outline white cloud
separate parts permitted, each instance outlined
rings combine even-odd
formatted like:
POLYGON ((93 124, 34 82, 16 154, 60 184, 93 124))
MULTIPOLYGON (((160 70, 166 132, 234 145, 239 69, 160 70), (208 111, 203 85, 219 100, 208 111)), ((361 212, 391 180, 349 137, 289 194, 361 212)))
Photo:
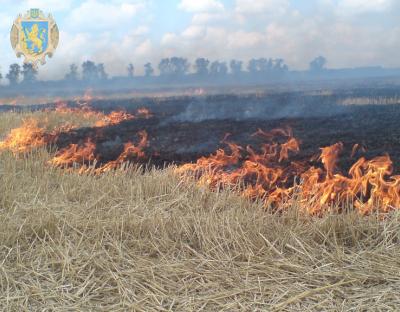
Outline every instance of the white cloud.
POLYGON ((354 13, 374 12, 387 10, 393 4, 393 0, 340 0, 338 4, 338 12, 349 13, 356 12, 354 13))
POLYGON ((207 24, 209 25, 213 23, 229 22, 229 14, 223 13, 197 13, 193 15, 192 19, 192 23, 195 24, 207 24))
MULTIPOLYGON (((147 39, 138 45, 134 51, 135 56, 137 57, 141 57, 145 58, 147 57, 151 54, 153 47, 151 41, 147 39)), ((146 61, 145 59, 143 60, 146 61)))
POLYGON ((50 13, 68 10, 73 6, 75 0, 64 0, 60 1, 50 0, 1 0, 1 8, 3 12, 7 11, 11 14, 16 16, 21 13, 22 14, 26 13, 29 9, 33 8, 37 8, 43 11, 45 14, 50 13))
POLYGON ((42 79, 61 79, 69 69, 69 65, 74 63, 80 66, 85 61, 89 59, 97 63, 104 63, 106 68, 107 73, 113 76, 126 74, 126 67, 128 63, 134 63, 137 73, 141 73, 142 69, 140 65, 152 60, 152 56, 155 54, 152 43, 149 39, 145 39, 131 34, 125 36, 119 40, 113 40, 113 34, 109 32, 105 32, 94 35, 90 33, 80 33, 73 35, 61 31, 60 37, 66 44, 60 46, 60 50, 57 50, 53 58, 49 59, 44 67, 39 70, 39 77, 42 79))
POLYGON ((200 26, 191 26, 182 32, 182 37, 186 38, 187 39, 197 39, 197 40, 205 36, 205 28, 200 26))
POLYGON ((237 13, 246 14, 265 14, 265 13, 274 15, 281 14, 285 13, 289 6, 289 0, 236 0, 236 5, 235 9, 237 13))
POLYGON ((164 45, 169 45, 174 44, 176 43, 177 45, 179 39, 177 35, 173 33, 168 33, 164 34, 161 40, 161 44, 164 45))
POLYGON ((228 37, 228 44, 229 48, 233 48, 236 49, 238 48, 253 49, 258 46, 261 45, 265 44, 267 41, 266 35, 264 33, 256 32, 252 32, 239 31, 231 33, 228 37))
POLYGON ((125 2, 115 3, 111 2, 105 3, 98 0, 87 0, 73 10, 68 18, 69 25, 77 29, 107 29, 119 27, 122 27, 124 23, 132 22, 137 13, 144 8, 144 4, 140 2, 138 3, 133 3, 125 2))
POLYGON ((13 23, 13 19, 12 17, 7 15, 4 13, 0 12, 0 31, 4 31, 4 32, 8 30, 8 31, 10 30, 13 23))
MULTIPOLYGON (((212 0, 183 0, 179 2, 179 8, 190 13, 189 22, 167 31, 159 15, 165 13, 158 9, 156 0, 68 0, 64 1, 34 0, 17 1, 17 7, 14 0, 0 0, 3 6, 0 15, 0 40, 6 44, 0 45, 0 63, 3 75, 11 62, 21 63, 22 59, 17 59, 9 43, 9 31, 13 20, 18 13, 22 13, 30 7, 22 9, 22 5, 36 6, 47 5, 46 12, 64 12, 56 14, 60 30, 60 44, 55 54, 39 72, 42 79, 62 78, 68 70, 69 63, 80 64, 87 59, 105 63, 107 72, 111 75, 126 75, 126 65, 131 62, 136 66, 138 75, 142 72, 144 63, 151 61, 156 69, 159 60, 164 57, 179 56, 186 57, 191 61, 198 57, 206 57, 212 60, 228 60, 232 58, 247 60, 254 57, 282 57, 291 68, 296 69, 306 68, 310 60, 319 55, 324 55, 328 60, 331 67, 380 65, 387 66, 400 66, 398 55, 400 48, 400 1, 394 0, 311 0, 310 13, 292 5, 295 1, 283 0, 234 0, 232 6, 223 6, 222 1, 212 0), (363 13, 367 13, 373 17, 366 19, 363 13)), ((173 18, 179 19, 181 15, 188 15, 177 8, 173 18)))
POLYGON ((136 36, 143 36, 149 33, 149 27, 143 25, 141 26, 140 26, 135 29, 134 28, 133 35, 136 36))
MULTIPOLYGON (((237 0, 234 9, 218 15, 222 22, 215 25, 213 14, 208 13, 194 14, 191 23, 183 32, 171 33, 164 36, 162 43, 166 53, 185 56, 191 59, 202 56, 212 59, 224 59, 237 58, 246 60, 253 57, 262 57, 283 58, 290 67, 296 69, 303 69, 308 67, 308 63, 315 57, 322 54, 328 58, 331 67, 346 67, 379 65, 388 66, 400 66, 399 59, 395 57, 396 51, 400 50, 400 26, 392 28, 383 25, 376 21, 363 23, 351 17, 345 19, 337 12, 341 4, 332 0, 315 0, 320 4, 315 7, 317 14, 307 15, 295 9, 288 1, 268 0, 237 0), (384 40, 381 34, 385 34, 384 40)), ((364 10, 376 10, 381 13, 391 2, 387 0, 377 0, 365 4, 364 10)), ((350 0, 348 11, 357 0, 350 0)))
POLYGON ((204 12, 211 12, 220 11, 224 9, 224 7, 222 3, 217 0, 181 0, 180 4, 177 6, 181 9, 190 12, 197 12, 195 13, 204 12))
POLYGON ((232 32, 220 26, 211 27, 190 26, 180 34, 176 34, 170 33, 164 36, 162 43, 163 47, 162 51, 165 58, 174 55, 181 55, 193 60, 198 57, 206 57, 210 59, 216 59, 227 60, 231 58, 241 58, 254 56, 254 52, 253 48, 258 47, 261 43, 265 43, 265 35, 255 32, 234 31, 232 32))
POLYGON ((84 33, 78 33, 73 35, 67 32, 61 31, 60 34, 60 42, 63 42, 58 47, 53 57, 46 60, 47 64, 39 69, 39 77, 42 79, 61 79, 68 70, 68 66, 73 63, 80 64, 89 58, 94 51, 95 47, 93 45, 91 35, 84 33))
POLYGON ((62 0, 58 1, 50 0, 26 0, 21 2, 20 8, 23 9, 28 10, 31 8, 38 8, 42 10, 46 14, 58 11, 62 11, 70 9, 72 5, 73 0, 62 0))

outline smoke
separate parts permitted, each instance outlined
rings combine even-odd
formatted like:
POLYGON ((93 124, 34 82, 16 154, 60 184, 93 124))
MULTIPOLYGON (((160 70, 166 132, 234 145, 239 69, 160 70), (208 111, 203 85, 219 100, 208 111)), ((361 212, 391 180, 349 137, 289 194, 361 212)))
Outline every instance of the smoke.
POLYGON ((350 106, 340 105, 335 95, 317 95, 293 94, 286 93, 282 94, 261 96, 249 96, 245 97, 235 96, 227 96, 205 97, 194 98, 187 106, 185 110, 176 116, 171 117, 171 121, 192 122, 198 122, 215 119, 220 120, 228 119, 232 120, 257 119, 305 118, 331 116, 342 114, 351 110, 350 106))

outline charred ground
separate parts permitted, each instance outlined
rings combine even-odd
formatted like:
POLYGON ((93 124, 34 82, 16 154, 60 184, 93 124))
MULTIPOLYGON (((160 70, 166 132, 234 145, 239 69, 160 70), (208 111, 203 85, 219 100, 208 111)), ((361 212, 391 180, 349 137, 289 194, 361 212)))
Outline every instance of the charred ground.
MULTIPOLYGON (((115 158, 122 149, 122 143, 134 140, 137 132, 145 129, 149 136, 149 145, 147 153, 150 157, 153 164, 159 165, 190 162, 213 152, 218 148, 227 147, 222 141, 226 134, 230 134, 227 140, 243 146, 251 145, 257 147, 260 143, 260 139, 252 135, 259 129, 267 131, 275 128, 286 127, 292 128, 294 136, 301 141, 301 152, 296 158, 300 160, 308 160, 319 153, 319 148, 333 144, 340 141, 344 143, 344 150, 341 156, 339 166, 345 170, 355 161, 350 158, 352 148, 356 143, 365 148, 365 152, 360 150, 353 157, 363 156, 370 158, 388 153, 394 162, 396 170, 400 169, 396 166, 400 161, 400 129, 397 124, 400 119, 400 104, 368 104, 368 93, 361 98, 369 105, 342 105, 349 98, 349 94, 331 95, 279 94, 270 96, 266 95, 234 96, 228 95, 194 98, 188 97, 161 99, 147 99, 115 102, 109 101, 93 101, 92 106, 97 109, 108 112, 116 107, 131 112, 141 106, 149 108, 153 114, 152 118, 127 121, 100 129, 84 128, 62 134, 57 142, 57 147, 62 148, 71 143, 81 143, 88 137, 95 138, 99 153, 105 161, 115 158)), ((387 98, 379 94, 377 99, 382 103, 387 102, 387 98)))
MULTIPOLYGON (((355 160, 350 157, 353 145, 358 144, 366 149, 353 155, 357 159, 360 155, 370 158, 388 153, 395 164, 395 171, 399 170, 397 165, 400 161, 400 129, 397 124, 400 117, 400 90, 391 89, 362 89, 322 93, 302 92, 291 93, 240 95, 227 95, 192 97, 148 98, 125 100, 92 100, 90 104, 94 109, 108 113, 115 109, 133 112, 141 107, 147 107, 154 115, 147 119, 136 119, 101 128, 80 128, 60 134, 55 144, 60 149, 66 147, 72 143, 81 144, 89 137, 96 143, 96 151, 102 162, 114 159, 121 153, 124 143, 136 140, 138 132, 144 130, 148 133, 149 143, 146 153, 147 157, 146 162, 161 166, 173 163, 177 164, 196 161, 199 157, 208 155, 217 149, 226 147, 222 140, 229 133, 227 140, 243 146, 251 145, 256 148, 260 142, 259 138, 252 136, 259 128, 266 131, 276 128, 291 127, 294 136, 301 141, 300 152, 294 159, 307 161, 320 152, 319 148, 339 142, 344 142, 344 149, 340 158, 339 167, 346 171, 355 160)), ((55 104, 29 106, 24 108, 33 110, 53 108, 55 104)), ((68 102, 69 107, 77 106, 76 102, 68 102)), ((3 105, 3 111, 11 108, 3 105)))

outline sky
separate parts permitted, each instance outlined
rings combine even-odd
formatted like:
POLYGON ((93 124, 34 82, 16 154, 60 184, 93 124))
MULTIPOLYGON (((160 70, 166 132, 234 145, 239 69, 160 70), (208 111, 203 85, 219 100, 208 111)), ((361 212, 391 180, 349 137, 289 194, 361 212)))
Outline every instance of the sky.
POLYGON ((291 69, 306 69, 310 61, 318 55, 326 56, 330 68, 370 66, 400 67, 400 0, 107 0, 0 0, 0 69, 4 77, 10 63, 22 63, 22 59, 18 59, 11 47, 9 35, 14 18, 32 8, 40 8, 45 14, 52 13, 60 30, 60 42, 55 54, 39 71, 40 79, 61 79, 71 63, 79 64, 88 59, 104 64, 109 75, 126 75, 126 65, 133 62, 136 74, 143 74, 143 65, 150 60, 155 68, 161 58, 175 56, 187 57, 191 62, 198 57, 205 57, 211 60, 229 60, 233 58, 245 61, 254 57, 283 58, 291 69))

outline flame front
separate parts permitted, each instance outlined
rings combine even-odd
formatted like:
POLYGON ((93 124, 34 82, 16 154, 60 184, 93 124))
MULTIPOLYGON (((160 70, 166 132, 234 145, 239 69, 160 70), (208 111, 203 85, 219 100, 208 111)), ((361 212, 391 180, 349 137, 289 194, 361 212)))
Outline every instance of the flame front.
POLYGON ((144 150, 148 145, 148 137, 147 132, 143 130, 138 133, 140 139, 139 144, 135 145, 131 142, 124 144, 124 149, 117 159, 109 162, 98 168, 94 172, 98 174, 113 170, 118 168, 124 164, 133 161, 144 158, 145 156, 144 150))
POLYGON ((71 166, 74 164, 84 164, 87 162, 93 162, 96 158, 94 153, 97 146, 89 139, 81 146, 77 144, 70 144, 68 148, 63 149, 56 153, 56 155, 48 162, 51 164, 56 166, 67 167, 71 166))
MULTIPOLYGON (((124 145, 124 149, 117 159, 98 166, 93 170, 89 168, 91 163, 96 163, 102 156, 95 153, 96 149, 96 136, 92 138, 88 137, 83 144, 72 144, 58 151, 48 163, 53 166, 69 169, 77 166, 81 168, 79 172, 93 172, 98 174, 115 169, 121 166, 126 162, 145 158, 144 148, 148 146, 148 137, 146 131, 141 131, 138 133, 139 141, 136 145, 130 141, 124 145)), ((40 121, 45 126, 39 126, 39 121, 33 118, 24 120, 20 127, 11 130, 4 140, 0 142, 0 151, 8 149, 16 155, 30 151, 34 148, 43 147, 49 144, 56 143, 58 138, 61 133, 65 133, 77 128, 77 125, 65 124, 55 128, 51 132, 46 131, 47 120, 40 121)), ((61 100, 57 100, 54 110, 55 113, 61 115, 74 115, 87 120, 95 120, 93 125, 100 130, 103 127, 117 125, 123 121, 138 118, 150 118, 153 114, 146 108, 138 108, 136 116, 123 111, 113 111, 107 114, 93 110, 89 103, 92 99, 90 92, 86 92, 82 99, 77 99, 78 107, 71 107, 65 102, 61 100)), ((45 111, 49 112, 52 110, 46 109, 45 111)), ((97 135, 102 131, 96 131, 97 135)))
POLYGON ((0 143, 0 150, 10 149, 14 154, 20 153, 27 152, 35 148, 44 146, 52 141, 54 137, 50 135, 46 135, 45 127, 40 127, 38 121, 34 119, 30 118, 23 121, 23 124, 19 127, 11 130, 7 137, 2 141, 0 143))
POLYGON ((230 152, 226 152, 222 149, 207 157, 200 158, 196 163, 183 165, 177 168, 177 173, 185 175, 195 176, 200 184, 208 186, 213 189, 236 187, 240 185, 240 195, 253 199, 258 198, 262 199, 266 206, 271 206, 277 209, 285 209, 294 202, 290 200, 296 199, 301 209, 313 214, 321 214, 333 208, 342 208, 351 204, 362 214, 368 214, 375 210, 386 212, 393 209, 400 208, 400 176, 392 176, 392 162, 389 156, 381 156, 368 161, 364 158, 360 158, 350 169, 346 176, 336 172, 339 155, 343 149, 343 143, 339 142, 333 145, 321 148, 320 160, 324 168, 315 167, 304 162, 290 161, 290 156, 299 152, 299 141, 292 136, 291 132, 284 129, 276 129, 270 132, 257 131, 256 135, 266 140, 257 153, 250 145, 245 148, 232 143, 228 144, 230 152), (276 139, 283 136, 287 138, 283 143, 278 143, 276 139))
MULTIPOLYGON (((243 146, 227 141, 227 135, 223 141, 227 146, 226 150, 221 148, 209 156, 200 158, 194 163, 183 164, 176 169, 176 173, 183 177, 194 177, 198 183, 214 190, 233 189, 246 198, 262 200, 265 205, 273 207, 277 210, 283 210, 296 203, 301 210, 318 215, 333 209, 341 209, 346 206, 353 207, 363 214, 368 214, 374 211, 386 212, 400 207, 400 176, 393 174, 393 165, 389 156, 385 155, 368 160, 362 157, 355 161, 346 174, 340 172, 338 165, 339 157, 345 148, 342 142, 321 148, 319 156, 306 161, 293 159, 300 151, 300 141, 294 137, 291 129, 285 128, 267 132, 260 129, 252 135, 262 140, 259 146, 243 146)), ((146 149, 148 145, 148 136, 146 131, 139 131, 137 141, 125 143, 122 153, 115 159, 108 162, 102 162, 102 156, 96 152, 96 137, 88 138, 81 143, 74 143, 58 151, 48 163, 53 166, 70 169, 78 166, 81 173, 86 172, 99 174, 114 170, 129 162, 135 162, 146 159, 146 149)), ((26 119, 20 127, 12 130, 0 144, 0 150, 9 150, 16 154, 28 152, 34 148, 45 146, 56 142, 62 132, 68 132, 76 126, 70 125, 63 125, 49 132, 36 119, 26 119)), ((121 111, 114 111, 108 114, 95 111, 88 105, 91 99, 90 95, 86 95, 78 107, 70 107, 60 100, 55 109, 56 114, 75 114, 87 119, 94 118, 94 126, 98 128, 115 125, 127 120, 138 118, 151 118, 151 113, 145 108, 138 109, 134 115, 121 111)), ((358 150, 365 150, 361 145, 354 145, 351 154, 351 159, 358 150)))
POLYGON ((103 127, 111 125, 115 125, 120 123, 123 121, 127 120, 131 120, 135 118, 135 116, 125 112, 118 111, 114 111, 107 115, 104 115, 102 119, 96 122, 95 125, 97 127, 103 127))

